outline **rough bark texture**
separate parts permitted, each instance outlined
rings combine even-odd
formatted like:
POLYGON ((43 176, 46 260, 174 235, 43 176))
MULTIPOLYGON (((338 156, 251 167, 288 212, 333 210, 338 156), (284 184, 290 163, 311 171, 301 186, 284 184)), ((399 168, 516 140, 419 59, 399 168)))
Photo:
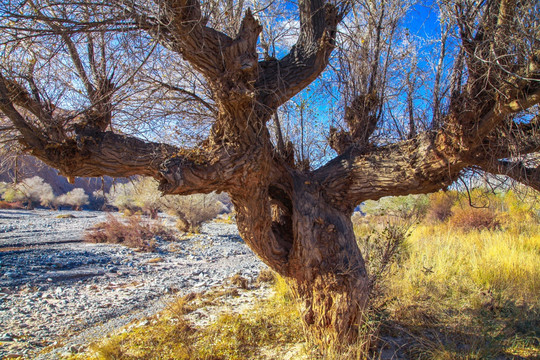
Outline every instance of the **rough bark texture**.
MULTIPOLYGON (((348 131, 334 132, 331 140, 339 156, 313 172, 295 164, 291 157, 293 148, 280 142, 280 149, 273 148, 266 125, 278 107, 316 79, 326 67, 335 42, 335 33, 344 10, 321 0, 299 0, 300 34, 297 43, 286 57, 258 62, 256 46, 261 26, 248 10, 234 39, 205 25, 198 0, 164 0, 161 20, 126 11, 139 25, 164 45, 180 54, 203 74, 211 87, 216 105, 216 119, 209 137, 195 149, 184 149, 164 144, 153 143, 107 131, 112 116, 110 92, 114 85, 104 77, 93 85, 83 66, 75 66, 89 92, 90 110, 82 114, 71 114, 58 108, 53 109, 38 96, 32 94, 0 72, 0 110, 19 132, 19 141, 30 153, 58 169, 66 176, 115 176, 148 175, 160 180, 160 190, 168 194, 186 194, 216 191, 228 192, 235 206, 239 231, 246 243, 273 269, 288 279, 302 303, 304 324, 311 338, 323 345, 355 342, 368 302, 369 284, 365 265, 356 242, 350 217, 355 206, 368 199, 378 199, 384 196, 432 192, 450 185, 464 168, 477 166, 496 174, 504 173, 540 190, 540 170, 507 160, 515 153, 524 154, 540 150, 536 127, 512 123, 511 116, 540 102, 540 87, 537 57, 529 62, 527 76, 536 81, 503 81, 476 56, 484 51, 486 41, 480 24, 476 35, 464 26, 462 34, 469 72, 466 84, 452 94, 449 113, 439 119, 441 124, 437 131, 415 134, 411 139, 380 147, 369 142, 378 122, 372 113, 379 100, 366 97, 357 99, 346 111, 348 131), (520 139, 509 144, 508 138, 520 139)), ((498 23, 502 32, 510 16, 508 2, 502 1, 498 23)), ((74 63, 81 65, 68 35, 63 35, 74 63)), ((498 55, 505 51, 503 43, 494 50, 498 55)))
POLYGON ((357 245, 351 220, 351 212, 336 208, 327 202, 320 190, 319 185, 306 177, 297 175, 294 179, 293 187, 293 224, 294 242, 289 257, 289 263, 287 276, 293 279, 293 286, 304 306, 302 314, 305 326, 315 341, 324 346, 341 342, 353 343, 358 334, 358 325, 364 321, 363 315, 368 303, 369 283, 364 262, 357 245))

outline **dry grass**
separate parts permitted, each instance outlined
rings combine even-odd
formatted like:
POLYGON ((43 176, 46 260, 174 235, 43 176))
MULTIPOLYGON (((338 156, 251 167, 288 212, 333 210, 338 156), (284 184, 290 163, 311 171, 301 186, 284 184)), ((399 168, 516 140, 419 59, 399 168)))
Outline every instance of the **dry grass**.
POLYGON ((276 282, 278 275, 273 271, 269 269, 264 269, 260 271, 256 281, 257 284, 261 284, 266 283, 273 284, 276 282))
POLYGON ((77 218, 74 215, 70 214, 60 214, 62 215, 57 215, 56 218, 61 219, 68 219, 77 218))
MULTIPOLYGON (((464 232, 444 224, 437 226, 420 225, 414 228, 412 235, 405 240, 400 257, 392 263, 384 278, 384 290, 375 302, 375 308, 368 313, 357 344, 340 352, 328 351, 321 355, 305 347, 300 318, 292 296, 283 280, 270 272, 260 277, 275 282, 276 295, 269 299, 260 301, 247 311, 240 314, 230 311, 218 317, 216 321, 205 327, 196 327, 183 317, 200 307, 220 306, 227 302, 223 299, 239 297, 239 289, 215 291, 205 295, 189 295, 170 307, 167 314, 151 320, 148 325, 135 327, 94 347, 90 359, 195 359, 207 360, 242 359, 279 359, 288 349, 299 347, 304 349, 289 358, 336 360, 390 358, 394 353, 408 359, 492 359, 501 358, 534 359, 540 357, 540 281, 540 225, 530 224, 527 229, 508 227, 505 231, 473 230, 464 232)), ((385 229, 386 224, 378 224, 379 231, 385 229)))
POLYGON ((476 208, 467 207, 463 208, 457 208, 449 219, 449 223, 452 227, 461 229, 466 231, 486 229, 492 230, 499 227, 500 223, 495 212, 487 208, 476 208))
POLYGON ((155 264, 163 262, 165 260, 161 257, 158 257, 150 259, 146 262, 149 264, 155 264))
POLYGON ((10 203, 5 201, 0 201, 0 209, 12 209, 12 207, 10 203))
POLYGON ((249 280, 239 274, 236 274, 229 279, 229 283, 234 286, 241 289, 248 289, 249 285, 249 280))
POLYGON ((156 236, 169 241, 176 240, 171 231, 160 225, 144 221, 139 216, 130 216, 125 222, 108 213, 106 222, 98 223, 84 234, 85 241, 96 243, 109 243, 120 244, 137 249, 137 250, 150 252, 155 251, 157 245, 155 240, 156 236))
POLYGON ((11 202, 3 201, 4 200, 0 201, 0 209, 23 209, 25 208, 21 202, 11 202))
POLYGON ((414 231, 408 242, 408 257, 387 281, 389 288, 386 295, 386 301, 384 326, 386 335, 405 339, 407 356, 416 359, 471 359, 510 358, 517 356, 526 359, 540 358, 540 246, 540 226, 531 224, 528 232, 518 233, 506 231, 471 230, 461 232, 449 226, 441 225, 437 227, 421 226, 414 231))
MULTIPOLYGON (((397 218, 385 216, 355 219, 355 229, 372 273, 378 273, 373 309, 368 312, 357 344, 340 352, 327 351, 322 357, 310 348, 287 358, 296 359, 302 358, 332 360, 367 359, 388 359, 395 355, 407 359, 540 359, 540 225, 531 217, 514 218, 510 212, 496 217, 500 227, 470 225, 462 229, 449 222, 433 224, 432 220, 409 228, 394 222, 397 218)), ((222 305, 225 298, 239 297, 244 283, 239 277, 235 280, 238 288, 213 292, 205 296, 193 295, 183 298, 169 310, 169 315, 154 319, 147 325, 134 328, 95 347, 91 359, 213 359, 282 359, 287 349, 305 345, 296 304, 283 279, 269 271, 262 272, 257 283, 273 282, 276 293, 275 297, 258 302, 248 311, 241 313, 227 312, 208 326, 196 327, 183 317, 199 307, 222 305)), ((447 209, 446 199, 442 198, 440 208, 447 209)))
POLYGON ((158 317, 149 318, 145 323, 132 326, 127 330, 91 347, 90 351, 84 354, 74 355, 70 359, 129 360, 164 359, 187 360, 231 360, 280 358, 279 352, 269 357, 260 349, 281 349, 293 346, 301 340, 301 330, 298 319, 299 315, 294 309, 291 297, 283 283, 278 283, 275 287, 275 295, 258 303, 247 312, 241 313, 227 312, 218 317, 216 321, 205 327, 200 328, 188 322, 183 316, 206 304, 205 296, 188 296, 181 298, 158 317))
POLYGON ((233 224, 235 223, 235 219, 234 214, 230 213, 225 213, 227 214, 221 214, 217 216, 214 220, 214 222, 221 223, 229 224, 233 224))
POLYGON ((444 192, 440 191, 429 195, 429 206, 427 210, 426 217, 427 222, 431 223, 435 223, 442 222, 448 219, 452 214, 452 208, 454 203, 456 199, 456 196, 450 192, 444 192))

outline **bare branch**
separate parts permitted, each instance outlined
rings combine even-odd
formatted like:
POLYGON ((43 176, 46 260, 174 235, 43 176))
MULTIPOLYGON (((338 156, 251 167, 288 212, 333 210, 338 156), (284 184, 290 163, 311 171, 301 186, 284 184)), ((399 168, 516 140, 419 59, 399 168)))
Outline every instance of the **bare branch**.
POLYGON ((158 80, 152 79, 152 81, 157 83, 162 86, 170 90, 178 92, 188 96, 193 100, 198 102, 201 104, 210 111, 215 114, 217 114, 217 111, 214 106, 203 99, 198 95, 195 93, 176 86, 169 84, 163 82, 158 80))
POLYGON ((480 169, 495 175, 505 175, 523 184, 533 188, 538 191, 540 191, 540 166, 533 167, 529 167, 520 161, 514 161, 500 160, 495 162, 490 162, 480 165, 480 169))

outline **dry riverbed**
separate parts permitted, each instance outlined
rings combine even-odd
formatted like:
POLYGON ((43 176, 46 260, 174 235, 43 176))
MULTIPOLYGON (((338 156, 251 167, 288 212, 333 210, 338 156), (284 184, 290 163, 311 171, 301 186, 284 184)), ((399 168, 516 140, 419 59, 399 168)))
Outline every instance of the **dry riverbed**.
POLYGON ((162 309, 173 297, 190 292, 201 292, 220 284, 226 279, 238 273, 251 280, 255 279, 263 265, 242 241, 234 224, 210 223, 204 225, 201 234, 186 236, 175 242, 168 242, 158 239, 158 251, 153 253, 141 253, 120 245, 90 244, 82 241, 84 230, 105 219, 106 213, 92 212, 0 210, 0 358, 54 359, 65 353, 82 351, 88 343, 134 320, 153 314, 162 309), (73 215, 63 219, 58 215, 73 215))

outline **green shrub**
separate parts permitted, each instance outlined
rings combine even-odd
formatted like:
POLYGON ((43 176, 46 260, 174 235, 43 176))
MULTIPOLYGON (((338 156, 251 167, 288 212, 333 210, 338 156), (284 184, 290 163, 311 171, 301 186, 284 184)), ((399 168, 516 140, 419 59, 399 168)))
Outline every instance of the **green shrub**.
POLYGON ((379 216, 393 216, 404 219, 419 219, 424 217, 428 206, 428 197, 425 195, 410 195, 406 196, 394 196, 381 198, 377 201, 369 200, 362 205, 361 210, 368 215, 379 216))

